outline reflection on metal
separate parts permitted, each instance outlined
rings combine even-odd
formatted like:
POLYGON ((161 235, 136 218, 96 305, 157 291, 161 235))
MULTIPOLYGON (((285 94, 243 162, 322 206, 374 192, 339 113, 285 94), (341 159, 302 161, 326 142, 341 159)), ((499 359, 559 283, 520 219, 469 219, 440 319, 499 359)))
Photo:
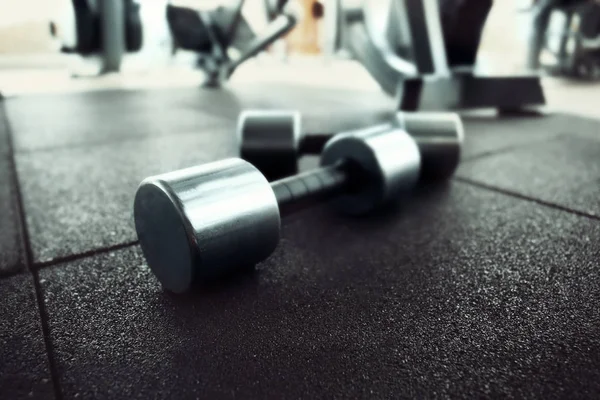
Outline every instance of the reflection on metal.
POLYGON ((134 221, 141 247, 149 266, 165 289, 177 293, 187 292, 194 284, 225 276, 243 267, 252 266, 268 257, 276 247, 280 234, 280 220, 279 207, 272 188, 259 171, 248 163, 238 159, 228 159, 215 162, 147 178, 143 181, 137 191, 134 202, 134 221))
POLYGON ((424 11, 431 56, 433 60, 434 72, 437 75, 449 75, 449 71, 447 61, 447 56, 444 41, 439 7, 437 1, 424 1, 423 4, 424 11))
POLYGON ((413 55, 420 74, 426 74, 447 75, 449 74, 441 24, 440 14, 437 1, 405 0, 396 0, 398 3, 402 2, 408 16, 413 48, 413 55))
POLYGON ((386 93, 394 95, 399 80, 406 76, 414 76, 417 72, 416 67, 411 62, 407 61, 396 55, 386 42, 386 33, 380 27, 375 19, 367 16, 369 7, 360 8, 344 9, 345 26, 347 38, 346 43, 353 55, 361 62, 386 93))
POLYGON ((397 83, 402 77, 401 73, 391 66, 386 60, 382 53, 372 43, 364 25, 360 24, 353 24, 348 28, 348 34, 351 39, 348 44, 354 56, 359 60, 372 76, 379 84, 383 90, 389 94, 394 94, 397 83))
POLYGON ((385 18, 387 19, 386 26, 386 41, 389 47, 399 56, 405 59, 412 59, 411 38, 409 23, 403 23, 400 21, 408 21, 408 17, 406 8, 402 6, 398 1, 393 1, 389 10, 385 18))
POLYGON ((387 36, 388 27, 394 24, 390 22, 390 16, 392 8, 392 0, 365 0, 363 9, 364 21, 371 37, 374 43, 379 47, 388 47, 387 36))

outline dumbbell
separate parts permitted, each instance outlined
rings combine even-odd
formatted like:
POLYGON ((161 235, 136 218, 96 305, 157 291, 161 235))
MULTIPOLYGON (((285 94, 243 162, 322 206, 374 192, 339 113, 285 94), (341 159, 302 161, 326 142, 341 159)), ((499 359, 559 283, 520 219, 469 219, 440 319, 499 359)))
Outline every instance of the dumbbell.
POLYGON ((149 266, 165 289, 177 293, 188 291, 197 282, 207 282, 231 274, 238 268, 258 263, 268 257, 274 250, 280 238, 280 217, 301 208, 335 197, 332 203, 341 212, 353 215, 368 213, 386 202, 400 198, 409 193, 419 178, 420 154, 416 143, 406 132, 390 125, 380 125, 331 139, 323 149, 319 169, 269 183, 260 171, 246 161, 236 158, 228 159, 148 178, 139 185, 134 202, 134 220, 141 248, 149 266))
MULTIPOLYGON (((253 164, 270 180, 295 174, 298 170, 298 158, 305 154, 319 154, 325 144, 333 135, 332 133, 303 133, 300 113, 296 111, 280 110, 248 110, 242 112, 239 117, 236 131, 240 157, 253 164)), ((411 135, 415 140, 420 149, 422 162, 420 181, 437 181, 446 179, 452 175, 458 166, 464 134, 462 122, 458 114, 447 112, 397 112, 391 122, 411 135)))

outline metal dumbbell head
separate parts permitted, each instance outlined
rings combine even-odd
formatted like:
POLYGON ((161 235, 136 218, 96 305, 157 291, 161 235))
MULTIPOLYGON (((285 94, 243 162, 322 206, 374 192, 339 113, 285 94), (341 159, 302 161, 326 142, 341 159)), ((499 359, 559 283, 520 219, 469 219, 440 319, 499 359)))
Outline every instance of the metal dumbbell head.
POLYGON ((419 150, 414 140, 404 131, 390 125, 381 125, 346 134, 340 134, 329 141, 323 151, 321 158, 321 165, 325 166, 343 162, 354 164, 366 177, 365 182, 360 186, 340 196, 336 202, 340 210, 349 214, 360 214, 369 212, 381 205, 406 193, 414 187, 419 177, 420 165, 421 160, 419 150))
POLYGON ((459 114, 447 112, 399 112, 395 115, 398 127, 405 130, 414 138, 418 145, 421 153, 421 181, 438 181, 447 179, 453 175, 460 162, 461 152, 464 139, 464 127, 459 114))
POLYGON ((179 293, 189 290, 193 283, 231 273, 237 268, 257 263, 265 259, 275 249, 280 233, 280 216, 300 205, 304 205, 334 197, 340 197, 335 204, 344 212, 355 214, 368 212, 385 202, 398 198, 411 189, 418 179, 420 155, 416 143, 403 131, 386 125, 361 131, 352 136, 335 138, 325 149, 321 168, 269 184, 260 172, 248 162, 238 159, 230 159, 149 178, 142 182, 135 197, 134 208, 135 225, 143 252, 151 269, 166 289, 179 293))
POLYGON ((274 249, 279 241, 280 219, 277 201, 269 184, 261 173, 250 164, 238 159, 230 159, 147 178, 141 184, 134 200, 134 216, 136 229, 144 255, 151 269, 166 289, 176 293, 187 292, 194 281, 210 279, 226 273, 243 265, 252 265, 266 258, 274 249))
POLYGON ((301 137, 301 115, 298 111, 276 110, 246 110, 241 113, 238 119, 237 133, 240 157, 256 166, 269 180, 294 174, 298 171, 297 162, 299 155, 299 144, 301 137))
MULTIPOLYGON (((329 137, 333 137, 333 133, 319 133, 303 134, 300 121, 302 116, 297 112, 291 111, 253 110, 241 113, 238 125, 238 138, 240 145, 240 156, 254 165, 270 179, 293 174, 298 171, 298 158, 303 154, 319 154, 329 137)), ((458 114, 446 112, 399 112, 391 122, 409 133, 416 141, 422 156, 422 167, 420 179, 424 181, 437 181, 446 179, 452 175, 458 166, 464 137, 463 124, 458 114)))

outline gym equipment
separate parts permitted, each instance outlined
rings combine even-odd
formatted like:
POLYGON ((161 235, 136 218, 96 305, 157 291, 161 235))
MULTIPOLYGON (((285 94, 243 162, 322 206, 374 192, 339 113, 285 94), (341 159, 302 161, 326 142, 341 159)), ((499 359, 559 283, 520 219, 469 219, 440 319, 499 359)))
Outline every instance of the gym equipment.
POLYGON ((541 27, 535 26, 534 29, 544 29, 544 32, 536 32, 536 36, 541 36, 543 43, 541 50, 540 65, 549 72, 556 75, 563 75, 575 78, 594 80, 600 79, 600 5, 594 2, 584 1, 573 1, 559 4, 546 11, 548 15, 548 22, 541 27))
POLYGON ((135 52, 141 49, 143 42, 143 30, 140 15, 140 6, 138 2, 131 0, 72 0, 72 18, 59 22, 50 21, 50 34, 62 42, 61 51, 65 53, 76 53, 84 55, 98 54, 102 56, 102 72, 118 71, 124 52, 135 52), (71 35, 68 34, 70 25, 75 25, 71 35))
MULTIPOLYGON (((319 154, 327 141, 333 137, 334 133, 317 133, 305 134, 302 129, 301 115, 298 111, 278 110, 245 110, 238 117, 237 134, 240 157, 253 164, 270 180, 292 175, 298 172, 298 158, 305 154, 319 154)), ((433 181, 446 179, 453 174, 459 163, 464 134, 462 121, 457 114, 446 112, 397 112, 391 122, 395 126, 408 132, 416 142, 421 152, 421 181, 433 181)))
POLYGON ((419 176, 420 154, 414 141, 406 132, 388 125, 382 125, 332 139, 326 146, 321 157, 321 168, 271 183, 251 164, 241 159, 228 159, 148 178, 142 182, 135 196, 134 207, 135 226, 143 252, 149 266, 165 289, 177 293, 188 291, 195 282, 205 282, 229 274, 242 267, 256 264, 269 256, 279 241, 281 216, 323 200, 336 197, 335 206, 342 212, 353 215, 368 213, 383 204, 407 194, 414 186, 419 176))
MULTIPOLYGON (((271 20, 265 30, 257 35, 252 30, 241 13, 246 0, 238 0, 235 5, 228 7, 222 6, 209 10, 199 10, 158 2, 145 2, 140 4, 134 0, 103 0, 97 4, 95 0, 72 0, 74 14, 70 19, 61 24, 50 22, 50 34, 60 39, 63 44, 60 51, 85 55, 101 54, 104 66, 103 72, 118 71, 124 52, 135 52, 142 48, 143 25, 140 16, 140 7, 157 8, 159 16, 164 9, 165 20, 174 45, 173 53, 180 49, 195 52, 198 56, 196 66, 206 73, 206 86, 217 86, 230 77, 239 65, 260 52, 288 32, 295 26, 297 18, 293 13, 291 7, 285 7, 287 1, 281 2, 270 14, 271 20), (68 33, 70 25, 76 26, 71 35, 64 35, 63 31, 68 33)), ((146 29, 152 29, 153 25, 146 20, 146 29)))
POLYGON ((232 75, 236 68, 244 62, 262 51, 275 41, 287 33, 295 26, 297 18, 284 7, 287 2, 282 2, 276 9, 271 11, 269 24, 264 31, 257 35, 252 31, 242 14, 242 10, 245 0, 239 0, 235 7, 219 7, 214 10, 205 11, 171 5, 167 5, 167 20, 177 48, 193 51, 198 54, 198 67, 203 69, 207 76, 206 86, 218 86, 232 75), (232 58, 229 51, 233 47, 240 52, 239 56, 232 58))
POLYGON ((398 110, 444 110, 474 108, 497 108, 501 110, 511 110, 546 104, 538 75, 508 76, 488 76, 479 74, 476 70, 475 61, 482 29, 492 4, 491 0, 434 0, 430 1, 414 0, 364 0, 359 2, 338 0, 341 14, 340 25, 341 42, 369 72, 386 93, 397 96, 398 110))

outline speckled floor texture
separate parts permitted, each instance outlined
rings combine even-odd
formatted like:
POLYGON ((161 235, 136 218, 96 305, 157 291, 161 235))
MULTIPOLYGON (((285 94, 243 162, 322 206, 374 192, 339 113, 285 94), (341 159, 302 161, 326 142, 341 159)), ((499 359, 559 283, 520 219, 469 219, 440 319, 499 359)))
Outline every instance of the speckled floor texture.
MULTIPOLYGON (((139 181, 146 176, 235 155, 235 118, 243 108, 297 108, 303 111, 306 131, 333 131, 370 125, 388 119, 394 101, 376 93, 345 90, 321 90, 299 86, 242 84, 221 90, 185 89, 45 95, 5 99, 0 102, 0 296, 0 398, 190 399, 203 398, 599 398, 600 390, 600 121, 563 114, 510 116, 466 115, 466 139, 462 166, 448 184, 420 188, 412 199, 365 218, 343 218, 324 205, 297 213, 284 221, 281 243, 274 254, 254 270, 183 297, 165 293, 144 263, 132 224, 132 199, 139 181)), ((309 157, 300 164, 306 169, 316 163, 309 157)))

